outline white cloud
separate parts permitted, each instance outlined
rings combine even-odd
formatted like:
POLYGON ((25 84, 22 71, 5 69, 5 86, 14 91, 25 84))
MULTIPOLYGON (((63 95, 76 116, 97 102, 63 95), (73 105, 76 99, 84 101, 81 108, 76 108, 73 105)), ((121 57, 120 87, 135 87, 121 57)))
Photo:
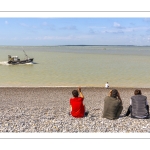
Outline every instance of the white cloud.
POLYGON ((114 22, 113 26, 116 27, 120 27, 122 26, 118 23, 116 22, 114 22))
POLYGON ((98 29, 102 29, 107 27, 101 26, 90 26, 87 28, 98 29))
POLYGON ((65 30, 77 30, 76 26, 68 26, 64 27, 60 28, 60 29, 65 30))
POLYGON ((49 24, 47 22, 43 22, 42 25, 47 26, 49 24))
POLYGON ((104 31, 101 31, 107 28, 103 26, 92 26, 88 27, 89 29, 89 33, 92 34, 99 34, 99 33, 104 31))
POLYGON ((6 26, 8 23, 8 21, 5 21, 6 26))
POLYGON ((144 21, 146 22, 150 22, 150 18, 145 18, 144 21))
MULTIPOLYGON (((148 27, 139 27, 129 28, 131 27, 125 28, 121 28, 121 25, 120 28, 118 24, 118 28, 114 29, 109 29, 101 31, 101 33, 130 33, 136 31, 138 34, 138 31, 144 32, 145 30, 145 32, 150 28, 148 27)), ((116 24, 116 26, 117 26, 117 25, 116 24)))
POLYGON ((58 36, 44 36, 44 37, 40 39, 45 40, 68 40, 72 39, 72 36, 62 36, 64 37, 58 36))
POLYGON ((36 26, 32 26, 32 28, 36 29, 38 27, 36 26))
POLYGON ((5 40, 7 38, 1 37, 0 36, 0 40, 5 40))
POLYGON ((14 37, 10 39, 16 41, 17 39, 17 37, 14 37))
MULTIPOLYGON (((69 36, 47 36, 32 38, 34 40, 69 40, 82 39, 82 40, 85 39, 90 39, 91 37, 92 36, 83 35, 77 36, 71 35, 67 35, 69 36)), ((29 40, 29 38, 25 39, 28 40, 29 40)))
POLYGON ((21 26, 28 27, 28 25, 24 23, 20 23, 21 26))
POLYGON ((27 37, 23 38, 23 40, 32 40, 34 39, 30 37, 27 37))

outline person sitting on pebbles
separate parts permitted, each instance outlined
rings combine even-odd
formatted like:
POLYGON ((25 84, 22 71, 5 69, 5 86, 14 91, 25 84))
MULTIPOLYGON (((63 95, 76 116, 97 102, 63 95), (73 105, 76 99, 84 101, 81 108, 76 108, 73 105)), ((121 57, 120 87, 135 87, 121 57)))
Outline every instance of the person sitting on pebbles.
POLYGON ((105 88, 108 89, 109 87, 108 81, 105 85, 105 88))
POLYGON ((134 96, 131 97, 130 101, 130 105, 125 115, 124 116, 124 117, 129 116, 130 112, 131 114, 131 118, 144 119, 148 119, 149 117, 149 106, 147 101, 147 97, 143 95, 142 94, 141 90, 137 89, 134 91, 134 96))
POLYGON ((109 95, 105 97, 104 102, 103 118, 112 119, 110 120, 118 119, 123 109, 122 102, 119 92, 115 89, 111 90, 110 89, 109 95))
POLYGON ((81 91, 81 89, 79 86, 78 90, 73 90, 72 93, 73 97, 71 98, 70 99, 70 111, 69 115, 70 113, 73 117, 80 118, 88 115, 88 112, 85 112, 85 106, 83 104, 84 96, 81 91))

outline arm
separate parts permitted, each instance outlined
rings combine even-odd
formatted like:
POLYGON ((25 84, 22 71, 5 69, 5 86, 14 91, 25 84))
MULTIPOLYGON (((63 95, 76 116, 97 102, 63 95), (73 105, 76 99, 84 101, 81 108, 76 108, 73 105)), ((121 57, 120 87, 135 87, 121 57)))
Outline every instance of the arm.
POLYGON ((132 99, 130 99, 130 105, 132 105, 132 99))
POLYGON ((146 105, 148 105, 148 102, 146 98, 146 105))
POLYGON ((70 113, 72 110, 72 106, 70 104, 70 113))
POLYGON ((79 96, 84 99, 84 96, 81 91, 81 88, 80 87, 78 88, 79 96))

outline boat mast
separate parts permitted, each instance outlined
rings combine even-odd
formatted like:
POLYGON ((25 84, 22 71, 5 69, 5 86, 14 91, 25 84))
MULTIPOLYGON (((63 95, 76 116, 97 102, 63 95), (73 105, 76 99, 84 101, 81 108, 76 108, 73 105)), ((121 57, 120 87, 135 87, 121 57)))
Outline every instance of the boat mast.
POLYGON ((24 53, 27 58, 29 58, 27 54, 26 54, 24 50, 23 51, 24 53))

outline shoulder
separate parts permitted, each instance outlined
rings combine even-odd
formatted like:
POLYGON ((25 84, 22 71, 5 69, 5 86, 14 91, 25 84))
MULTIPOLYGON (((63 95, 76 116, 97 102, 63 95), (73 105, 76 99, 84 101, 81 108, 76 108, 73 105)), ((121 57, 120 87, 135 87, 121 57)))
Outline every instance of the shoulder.
POLYGON ((131 100, 132 99, 136 96, 134 95, 135 96, 131 96, 131 100))
POLYGON ((146 98, 148 97, 144 95, 140 95, 142 96, 146 98))
POLYGON ((135 98, 142 99, 140 98, 144 99, 147 99, 147 97, 143 95, 135 95, 130 98, 132 99, 137 99, 135 98))
POLYGON ((143 95, 140 95, 145 99, 147 99, 147 97, 143 95))
POLYGON ((69 101, 74 101, 83 100, 85 98, 79 97, 74 97, 69 99, 71 100, 69 101))
POLYGON ((111 98, 110 97, 110 96, 106 96, 105 99, 111 98))
POLYGON ((69 101, 74 101, 76 99, 73 97, 69 99, 71 100, 69 101))
POLYGON ((75 97, 71 97, 70 100, 73 100, 74 98, 75 97))
POLYGON ((113 99, 113 97, 107 96, 103 99, 105 100, 109 100, 113 99))
POLYGON ((79 100, 83 100, 85 98, 79 97, 78 98, 79 100))

